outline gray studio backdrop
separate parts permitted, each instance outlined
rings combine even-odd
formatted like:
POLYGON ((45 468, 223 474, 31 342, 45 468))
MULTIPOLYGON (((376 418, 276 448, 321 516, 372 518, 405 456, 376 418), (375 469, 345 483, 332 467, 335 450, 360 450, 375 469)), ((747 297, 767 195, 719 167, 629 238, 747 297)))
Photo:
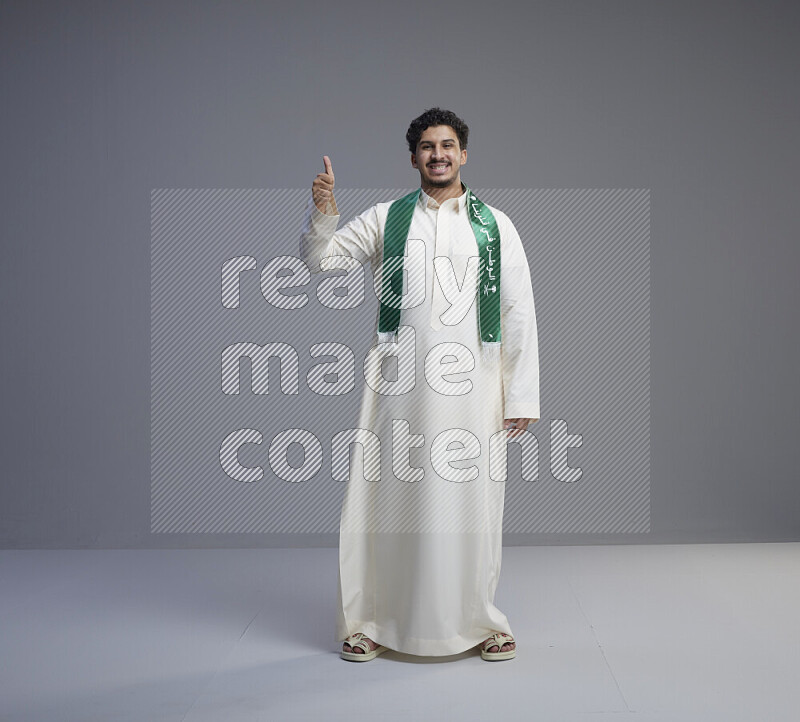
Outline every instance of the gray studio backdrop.
POLYGON ((604 2, 335 4, 66 2, 34 3, 0 3, 0 78, 3 107, 2 279, 3 413, 0 543, 4 548, 334 545, 342 485, 330 479, 329 435, 356 423, 362 384, 341 398, 320 398, 305 385, 313 342, 348 342, 359 366, 370 344, 375 301, 327 326, 318 304, 311 318, 275 316, 259 294, 258 273, 274 257, 296 254, 304 191, 331 155, 345 217, 417 185, 403 137, 410 119, 434 104, 457 111, 472 128, 464 180, 518 222, 532 273, 540 335, 543 419, 531 427, 540 442, 539 481, 522 482, 509 457, 505 543, 644 543, 800 539, 800 488, 793 453, 800 425, 797 366, 798 160, 797 36, 800 12, 793 4, 604 2), (296 397, 253 394, 249 366, 243 361, 239 399, 223 393, 219 374, 222 349, 237 342, 262 344, 293 339, 302 360, 301 391, 296 397), (321 473, 301 487, 270 475, 266 447, 279 430, 312 429, 326 454, 321 473), (256 429, 264 438, 238 454, 240 463, 267 471, 242 494, 224 472, 219 450, 226 433, 256 429), (572 499, 550 469, 552 419, 563 419, 584 444, 569 451, 569 462, 583 470, 572 499), (223 263, 251 256, 251 281, 242 282, 239 310, 225 304, 223 263), (229 221, 214 236, 197 231, 198 206, 229 221))

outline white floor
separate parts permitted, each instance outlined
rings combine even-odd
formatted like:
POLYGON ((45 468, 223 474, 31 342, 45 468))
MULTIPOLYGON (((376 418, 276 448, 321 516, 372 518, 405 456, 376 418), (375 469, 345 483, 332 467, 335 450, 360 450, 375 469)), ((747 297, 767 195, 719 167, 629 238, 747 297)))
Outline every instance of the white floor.
POLYGON ((424 658, 389 652, 366 664, 341 661, 333 632, 337 553, 335 549, 218 550, 0 551, 0 721, 43 721, 230 722, 262 720, 512 720, 783 721, 800 721, 800 543, 700 545, 505 547, 497 604, 508 616, 519 642, 517 659, 494 663, 482 662, 476 650, 450 657, 424 658))

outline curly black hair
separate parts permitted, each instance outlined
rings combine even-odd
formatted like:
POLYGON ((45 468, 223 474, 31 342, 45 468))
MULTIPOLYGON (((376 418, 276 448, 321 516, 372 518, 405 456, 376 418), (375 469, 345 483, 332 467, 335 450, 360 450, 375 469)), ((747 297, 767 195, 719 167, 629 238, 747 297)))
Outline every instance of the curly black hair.
POLYGON ((468 125, 451 111, 435 107, 427 110, 421 115, 412 121, 406 134, 406 138, 410 152, 416 154, 418 142, 423 132, 429 127, 433 126, 446 125, 452 127, 456 134, 459 141, 460 150, 466 149, 469 131, 468 125))

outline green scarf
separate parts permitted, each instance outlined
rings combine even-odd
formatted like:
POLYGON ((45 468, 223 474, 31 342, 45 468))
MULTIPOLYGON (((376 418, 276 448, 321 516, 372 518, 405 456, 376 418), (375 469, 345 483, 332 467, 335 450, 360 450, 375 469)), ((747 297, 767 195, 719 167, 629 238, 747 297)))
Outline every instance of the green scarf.
MULTIPOLYGON (((490 209, 465 185, 469 218, 479 249, 480 258, 478 320, 483 357, 486 361, 500 359, 501 333, 500 292, 500 236, 495 218, 490 209)), ((403 263, 407 238, 412 218, 421 190, 417 190, 393 202, 389 209, 384 231, 384 253, 378 336, 379 342, 397 342, 397 333, 399 326, 401 309, 390 302, 391 297, 399 299, 402 295, 403 263)))

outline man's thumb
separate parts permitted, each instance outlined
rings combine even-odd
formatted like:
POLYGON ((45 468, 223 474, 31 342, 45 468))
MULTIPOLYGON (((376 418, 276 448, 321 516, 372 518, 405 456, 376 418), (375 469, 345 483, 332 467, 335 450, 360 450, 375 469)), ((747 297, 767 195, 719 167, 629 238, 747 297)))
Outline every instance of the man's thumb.
POLYGON ((327 156, 323 156, 323 159, 325 168, 325 172, 330 175, 333 175, 332 164, 329 157, 327 156))

